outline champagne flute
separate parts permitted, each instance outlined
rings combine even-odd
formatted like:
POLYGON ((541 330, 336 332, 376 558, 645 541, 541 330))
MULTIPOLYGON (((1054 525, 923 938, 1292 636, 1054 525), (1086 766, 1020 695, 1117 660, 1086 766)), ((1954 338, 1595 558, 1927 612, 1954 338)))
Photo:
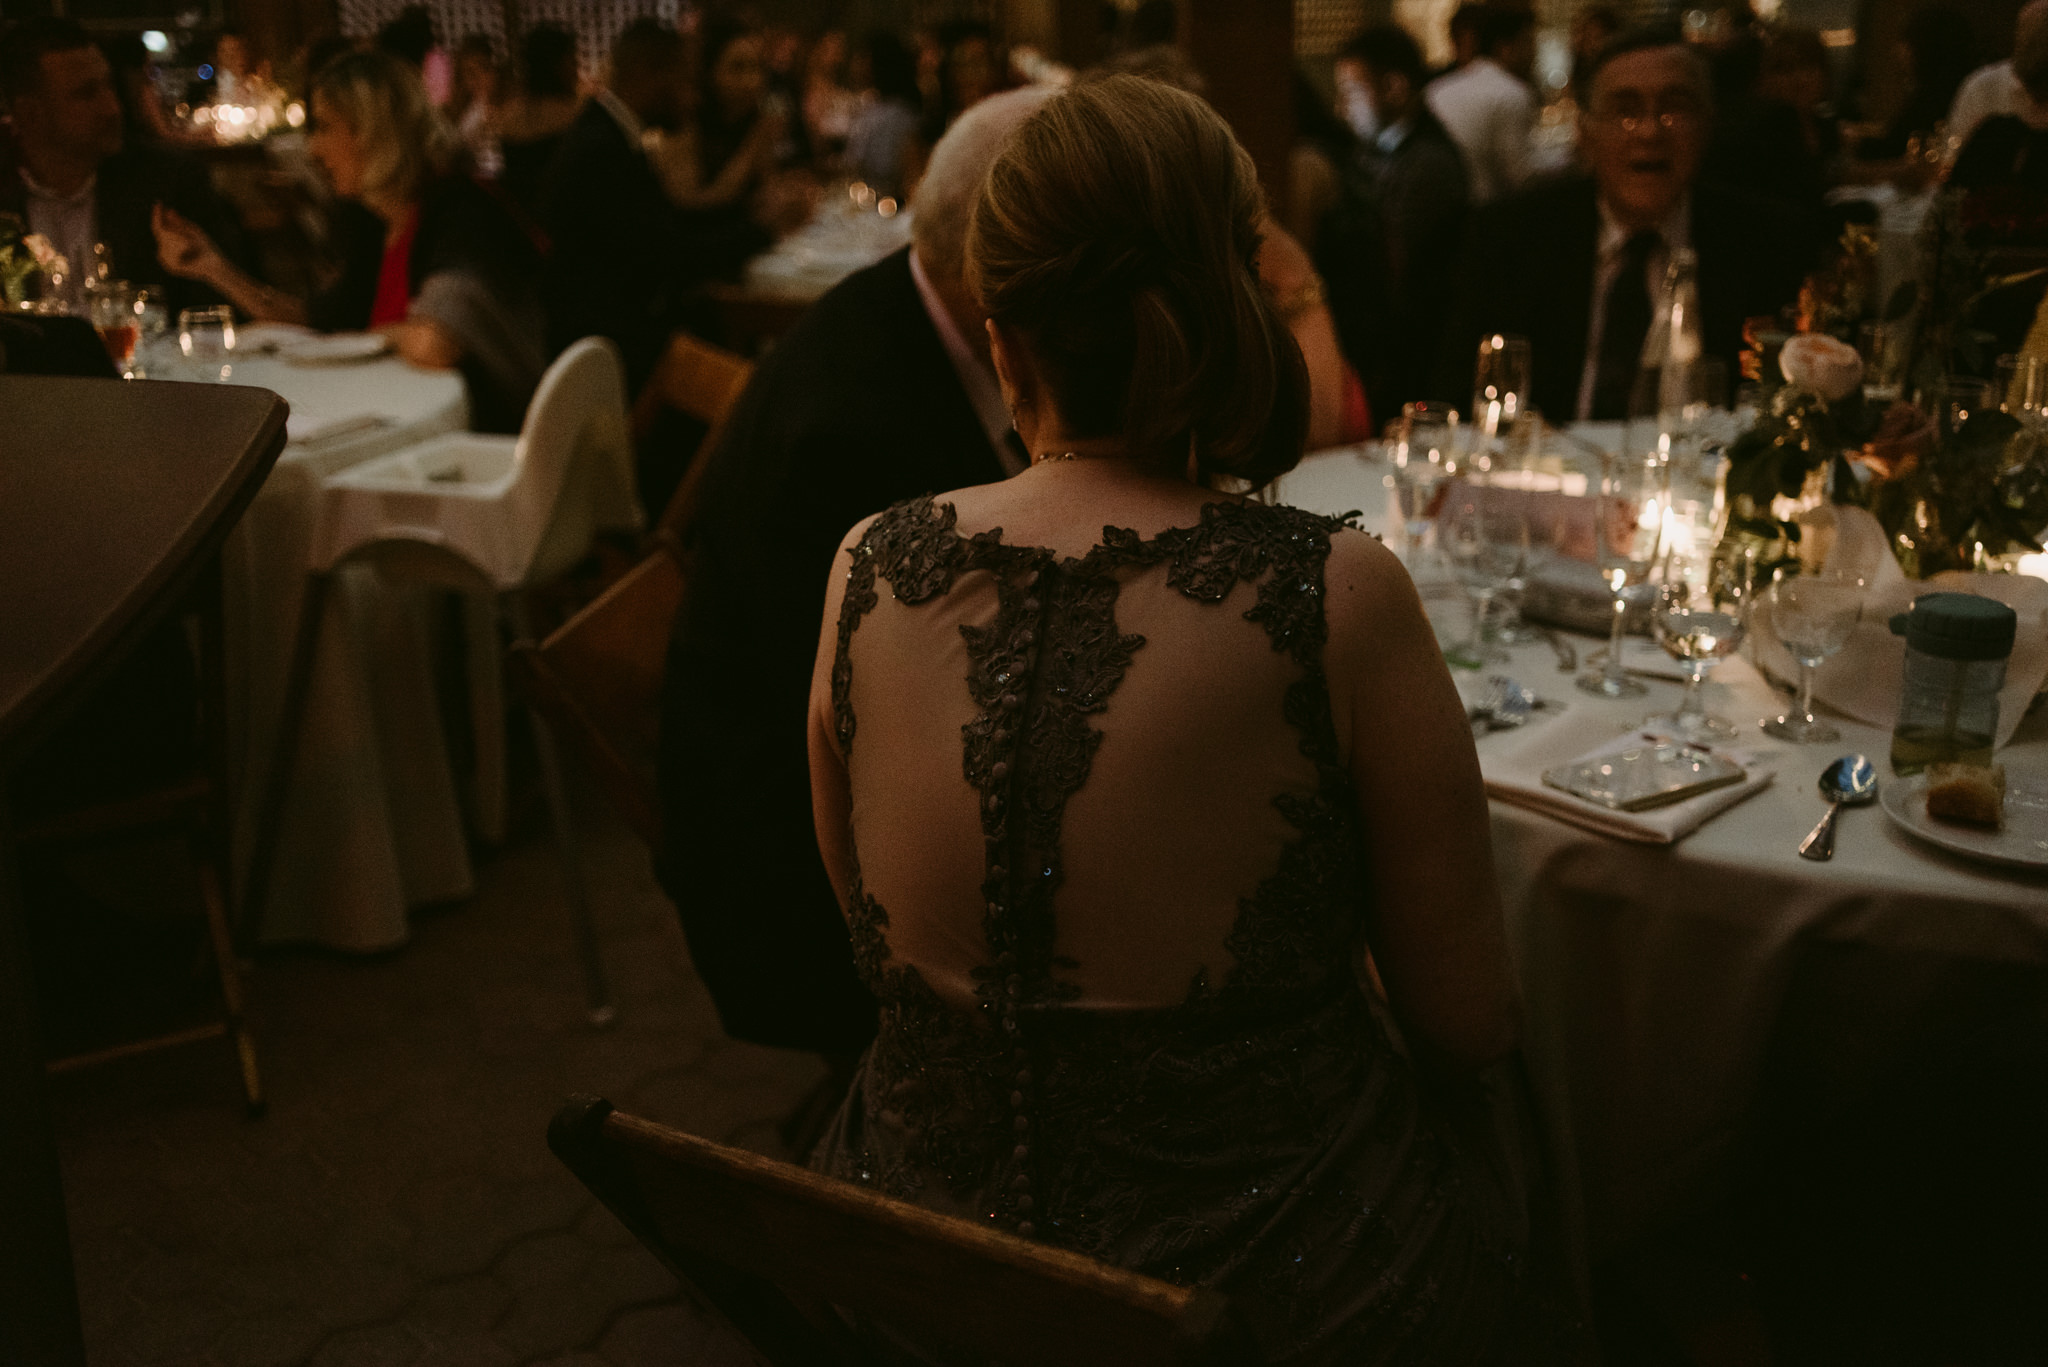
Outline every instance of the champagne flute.
POLYGON ((1626 674, 1621 658, 1626 614, 1657 559, 1668 500, 1668 466, 1652 452, 1603 456, 1595 515, 1597 565, 1612 597, 1612 621, 1604 668, 1580 676, 1576 682, 1581 690, 1611 699, 1646 693, 1644 685, 1626 674))
POLYGON ((1476 447, 1490 449, 1513 430, 1527 407, 1531 379, 1531 353, 1528 338, 1507 334, 1493 334, 1480 340, 1475 371, 1474 395, 1470 411, 1476 447))
POLYGON ((1666 555, 1651 612, 1652 633, 1660 646, 1686 670, 1686 687, 1677 710, 1645 719, 1644 726, 1668 729, 1683 739, 1695 743, 1735 739, 1740 731, 1732 720, 1705 712, 1703 683, 1714 664, 1738 650, 1745 636, 1744 586, 1734 561, 1675 546, 1666 555))
POLYGON ((1839 731, 1813 714, 1813 690, 1818 667, 1845 646, 1859 620, 1866 584, 1862 578, 1840 574, 1798 574, 1780 579, 1766 594, 1773 629, 1801 669, 1797 714, 1788 713, 1762 723, 1765 733, 1796 743, 1825 743, 1839 740, 1839 731))

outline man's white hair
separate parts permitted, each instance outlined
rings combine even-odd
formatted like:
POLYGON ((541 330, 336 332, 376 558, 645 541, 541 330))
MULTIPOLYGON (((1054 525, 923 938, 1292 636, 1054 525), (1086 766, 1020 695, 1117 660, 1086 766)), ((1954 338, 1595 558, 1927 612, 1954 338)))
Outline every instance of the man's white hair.
POLYGON ((936 143, 914 197, 913 239, 922 265, 929 275, 957 278, 963 274, 966 232, 984 177, 1010 134, 1057 91, 1048 86, 1030 86, 988 97, 963 112, 936 143))

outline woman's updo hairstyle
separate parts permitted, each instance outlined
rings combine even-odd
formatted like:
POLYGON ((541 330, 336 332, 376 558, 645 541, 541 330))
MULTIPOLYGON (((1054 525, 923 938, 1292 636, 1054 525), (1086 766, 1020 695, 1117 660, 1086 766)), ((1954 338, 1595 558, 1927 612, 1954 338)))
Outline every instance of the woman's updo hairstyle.
POLYGON ((1054 97, 1015 131, 988 172, 968 230, 967 281, 991 319, 1022 337, 1073 436, 1123 438, 1131 455, 1170 462, 1203 483, 1224 475, 1261 487, 1299 462, 1308 430, 1308 380, 1300 350, 1259 283, 1254 265, 1263 206, 1252 163, 1223 120, 1201 99, 1155 81, 1120 74, 1078 85, 1054 97))

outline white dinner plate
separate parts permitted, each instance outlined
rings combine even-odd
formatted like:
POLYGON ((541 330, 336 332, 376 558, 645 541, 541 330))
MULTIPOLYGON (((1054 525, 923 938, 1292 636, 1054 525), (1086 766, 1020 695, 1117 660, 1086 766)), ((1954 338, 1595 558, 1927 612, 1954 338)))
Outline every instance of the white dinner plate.
POLYGON ((390 348, 389 338, 377 333, 339 333, 309 338, 281 346, 278 355, 287 363, 304 366, 322 366, 355 364, 375 359, 385 354, 390 348))
POLYGON ((2048 774, 2021 774, 2008 769, 2004 827, 1997 831, 1937 820, 1926 814, 1927 775, 1923 773, 1881 785, 1880 804, 1888 817, 1908 833, 1963 857, 2004 866, 2031 869, 2048 869, 2048 774))

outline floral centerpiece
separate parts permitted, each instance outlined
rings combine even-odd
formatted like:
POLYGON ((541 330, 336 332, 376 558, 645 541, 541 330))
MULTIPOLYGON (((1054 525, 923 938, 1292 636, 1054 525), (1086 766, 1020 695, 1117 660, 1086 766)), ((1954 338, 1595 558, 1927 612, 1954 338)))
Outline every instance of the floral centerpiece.
POLYGON ((1786 342, 1778 361, 1784 381, 1754 425, 1730 446, 1726 488, 1729 539, 1755 555, 1762 570, 1799 557, 1799 511, 1826 501, 1861 505, 1877 518, 1904 573, 1912 579, 1974 566, 2016 552, 2041 550, 2040 534, 2048 527, 2048 433, 1981 401, 1989 386, 1964 385, 1975 401, 1945 400, 1954 378, 1986 375, 1991 369, 1987 335, 1972 324, 1985 299, 2025 283, 2026 276, 1998 276, 1968 241, 1965 197, 1950 191, 1939 198, 1923 234, 1919 278, 1896 291, 1884 314, 1911 334, 1904 370, 1907 394, 1925 396, 1928 404, 1866 402, 1862 361, 1856 349, 1829 330, 1853 335, 1862 318, 1852 302, 1867 296, 1860 243, 1845 240, 1835 271, 1857 276, 1849 285, 1822 279, 1802 293, 1801 331, 1786 342))
POLYGON ((55 262, 57 257, 50 243, 41 235, 29 233, 23 220, 11 213, 0 212, 0 295, 9 309, 22 308, 29 302, 29 283, 55 262))

